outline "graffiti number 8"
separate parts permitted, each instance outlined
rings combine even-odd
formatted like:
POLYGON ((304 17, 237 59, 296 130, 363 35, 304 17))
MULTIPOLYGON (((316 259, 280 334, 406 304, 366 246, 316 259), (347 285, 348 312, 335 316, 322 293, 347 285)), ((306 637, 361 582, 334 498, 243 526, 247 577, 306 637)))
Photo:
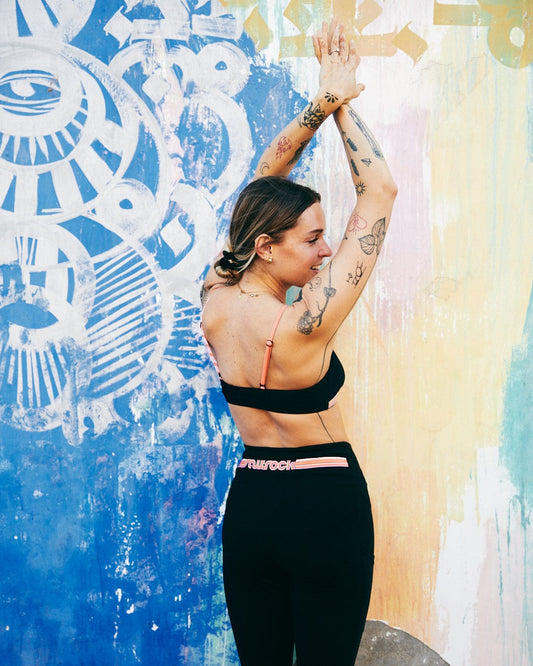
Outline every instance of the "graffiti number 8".
POLYGON ((434 25, 485 25, 489 27, 487 40, 490 51, 497 60, 508 67, 517 68, 525 67, 533 62, 533 50, 532 29, 533 17, 529 8, 531 0, 478 0, 479 7, 472 5, 447 5, 434 0, 434 25))
POLYGON ((493 15, 487 38, 490 51, 501 63, 509 67, 520 68, 527 66, 533 61, 532 21, 531 8, 528 15, 525 0, 520 0, 499 4, 494 4, 494 0, 490 3, 480 2, 481 6, 487 9, 493 15))

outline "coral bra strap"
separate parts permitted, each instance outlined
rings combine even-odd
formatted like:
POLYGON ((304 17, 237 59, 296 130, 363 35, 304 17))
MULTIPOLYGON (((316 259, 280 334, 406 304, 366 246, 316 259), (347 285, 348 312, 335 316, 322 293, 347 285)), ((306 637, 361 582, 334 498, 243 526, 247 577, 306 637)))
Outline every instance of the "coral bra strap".
POLYGON ((261 377, 260 386, 261 390, 266 388, 266 381, 270 360, 272 354, 273 342, 276 331, 284 311, 287 307, 287 304, 284 304, 280 309, 275 320, 269 337, 266 344, 261 377))

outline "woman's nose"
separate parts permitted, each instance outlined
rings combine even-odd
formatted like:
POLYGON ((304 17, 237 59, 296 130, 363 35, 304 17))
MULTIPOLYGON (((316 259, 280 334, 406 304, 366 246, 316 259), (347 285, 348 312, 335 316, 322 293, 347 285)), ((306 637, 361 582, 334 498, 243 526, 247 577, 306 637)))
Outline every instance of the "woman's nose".
POLYGON ((328 244, 324 241, 320 253, 323 256, 328 257, 332 255, 332 251, 328 244))

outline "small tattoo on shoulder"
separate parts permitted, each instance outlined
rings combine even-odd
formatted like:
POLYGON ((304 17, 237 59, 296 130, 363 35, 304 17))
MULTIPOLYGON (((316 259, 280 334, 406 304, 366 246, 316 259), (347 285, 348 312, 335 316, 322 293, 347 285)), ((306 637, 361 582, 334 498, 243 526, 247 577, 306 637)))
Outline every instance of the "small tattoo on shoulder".
MULTIPOLYGON (((318 312, 316 315, 312 314, 311 310, 306 310, 297 323, 297 331, 305 335, 309 335, 312 331, 314 326, 320 327, 322 320, 330 299, 334 297, 337 290, 331 286, 331 261, 329 264, 329 285, 322 288, 325 299, 323 306, 316 302, 318 312)), ((320 282, 316 283, 313 288, 315 291, 322 284, 322 280, 317 277, 320 282)))
POLYGON ((270 169, 270 166, 268 162, 264 161, 260 164, 259 169, 260 173, 263 174, 268 170, 270 169))
POLYGON ((305 335, 309 335, 312 331, 315 318, 311 314, 310 310, 306 310, 299 320, 297 324, 297 331, 305 335))
POLYGON ((322 281, 321 277, 317 276, 318 277, 313 278, 308 284, 310 290, 313 291, 319 288, 322 283, 322 281))

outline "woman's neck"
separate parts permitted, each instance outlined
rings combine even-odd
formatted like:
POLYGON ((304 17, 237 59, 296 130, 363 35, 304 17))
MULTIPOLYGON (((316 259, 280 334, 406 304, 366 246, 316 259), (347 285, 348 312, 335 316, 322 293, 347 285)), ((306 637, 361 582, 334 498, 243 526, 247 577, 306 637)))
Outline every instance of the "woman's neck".
POLYGON ((250 268, 244 272, 244 274, 238 284, 240 290, 242 294, 271 294, 281 302, 285 302, 288 286, 281 283, 277 280, 269 273, 263 270, 250 268))

